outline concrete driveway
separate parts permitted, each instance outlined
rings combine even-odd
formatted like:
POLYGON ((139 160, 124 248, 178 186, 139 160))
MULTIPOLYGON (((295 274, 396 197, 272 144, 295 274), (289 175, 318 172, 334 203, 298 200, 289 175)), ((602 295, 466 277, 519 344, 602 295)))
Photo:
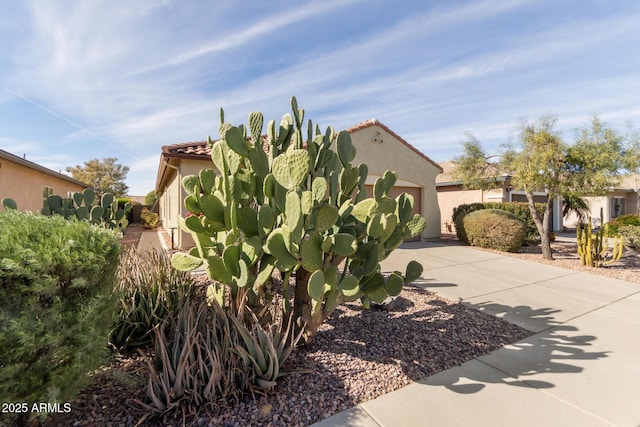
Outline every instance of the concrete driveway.
POLYGON ((423 276, 414 283, 444 297, 506 320, 534 332, 533 336, 360 405, 320 422, 316 426, 627 426, 640 427, 640 284, 622 281, 485 252, 467 247, 441 243, 417 242, 404 245, 382 264, 385 271, 403 270, 410 260, 419 260, 425 268, 423 276))

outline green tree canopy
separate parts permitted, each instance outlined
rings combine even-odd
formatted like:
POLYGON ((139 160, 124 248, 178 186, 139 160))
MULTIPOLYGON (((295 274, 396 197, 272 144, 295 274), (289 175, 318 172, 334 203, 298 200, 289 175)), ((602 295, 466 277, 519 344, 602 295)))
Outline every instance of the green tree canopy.
POLYGON ((555 197, 570 193, 574 196, 603 194, 607 189, 616 184, 623 172, 634 166, 633 158, 638 156, 637 143, 628 141, 618 132, 601 121, 598 116, 594 116, 590 122, 577 130, 574 144, 565 143, 556 128, 558 118, 554 115, 543 115, 534 124, 524 120, 517 125, 517 139, 516 143, 506 147, 494 161, 485 153, 480 144, 474 137, 463 144, 463 154, 456 159, 459 166, 456 176, 469 188, 484 188, 501 171, 509 173, 512 177, 512 182, 515 189, 524 191, 527 197, 531 213, 540 234, 543 256, 547 259, 553 259, 548 234, 551 209, 555 197), (533 196, 534 191, 545 191, 548 195, 545 212, 542 217, 535 208, 533 196))
POLYGON ((499 174, 495 162, 491 160, 497 156, 488 156, 483 149, 478 139, 470 132, 465 133, 466 138, 463 143, 463 155, 455 158, 456 166, 451 172, 452 178, 462 182, 465 188, 474 189, 488 189, 496 187, 496 179, 499 174))
POLYGON ((144 201, 144 204, 147 205, 154 205, 158 199, 159 197, 157 193, 153 190, 146 194, 144 201))
POLYGON ((129 167, 117 163, 117 158, 110 157, 101 160, 97 159, 93 159, 85 162, 84 166, 78 165, 74 167, 67 167, 66 171, 71 173, 73 178, 90 185, 94 188, 98 197, 107 192, 112 194, 116 197, 122 197, 126 195, 128 191, 128 187, 125 183, 126 176, 129 171, 129 167))

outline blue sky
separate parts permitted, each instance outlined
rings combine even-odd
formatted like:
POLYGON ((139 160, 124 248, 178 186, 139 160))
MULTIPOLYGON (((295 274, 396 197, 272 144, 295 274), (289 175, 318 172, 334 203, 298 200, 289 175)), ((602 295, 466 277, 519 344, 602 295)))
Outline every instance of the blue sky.
POLYGON ((465 131, 473 132, 489 151, 508 140, 519 117, 534 120, 544 113, 556 113, 566 140, 595 113, 621 131, 629 123, 640 124, 640 3, 636 1, 573 0, 553 1, 502 0, 470 1, 387 1, 383 0, 265 1, 46 1, 28 0, 0 3, 0 148, 59 171, 94 158, 116 157, 131 169, 127 181, 132 195, 144 195, 154 187, 161 146, 217 137, 218 107, 224 107, 227 121, 244 124, 250 111, 262 111, 267 119, 277 120, 290 110, 289 99, 294 94, 313 122, 342 129, 375 117, 437 162, 459 156, 465 131))

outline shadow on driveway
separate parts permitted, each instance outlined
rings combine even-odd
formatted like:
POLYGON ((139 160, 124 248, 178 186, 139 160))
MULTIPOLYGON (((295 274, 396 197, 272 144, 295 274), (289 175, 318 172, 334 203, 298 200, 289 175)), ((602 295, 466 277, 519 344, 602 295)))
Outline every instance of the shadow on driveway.
POLYGON ((479 392, 489 383, 499 383, 520 387, 533 387, 539 389, 548 389, 556 386, 551 382, 533 378, 541 374, 576 374, 582 372, 583 368, 571 362, 581 360, 595 360, 607 357, 608 351, 591 351, 592 343, 598 338, 592 335, 578 335, 578 328, 555 321, 552 315, 560 310, 549 308, 536 309, 523 305, 512 307, 500 304, 487 302, 475 304, 467 304, 467 306, 508 320, 509 316, 527 317, 532 322, 536 322, 549 326, 545 330, 478 359, 483 363, 495 369, 500 375, 487 375, 486 371, 471 369, 447 372, 447 375, 438 375, 427 379, 426 384, 443 386, 457 393, 467 394, 479 392), (454 373, 460 371, 460 376, 454 373))

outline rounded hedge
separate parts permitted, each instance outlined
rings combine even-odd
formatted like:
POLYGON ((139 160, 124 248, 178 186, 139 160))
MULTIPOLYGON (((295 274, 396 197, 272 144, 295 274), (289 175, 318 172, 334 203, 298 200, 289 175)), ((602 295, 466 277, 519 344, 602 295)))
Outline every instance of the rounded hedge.
POLYGON ((527 226, 526 222, 509 212, 497 209, 484 209, 469 213, 463 217, 462 222, 469 244, 473 246, 495 249, 508 252, 517 252, 522 245, 527 233, 527 226))
MULTIPOLYGON (((0 215, 0 286, 2 292, 0 307, 0 399, 4 402, 70 402, 78 389, 88 381, 87 373, 98 368, 108 355, 107 341, 114 311, 113 289, 120 248, 117 235, 114 231, 95 226, 85 221, 66 220, 62 215, 43 216, 4 210, 0 215)), ((12 417, 16 421, 35 414, 23 413, 12 417)))
POLYGON ((468 214, 475 211, 485 209, 484 203, 473 203, 471 204, 464 204, 454 208, 452 218, 455 225, 456 234, 459 240, 465 243, 469 243, 467 237, 464 227, 463 218, 468 214))

